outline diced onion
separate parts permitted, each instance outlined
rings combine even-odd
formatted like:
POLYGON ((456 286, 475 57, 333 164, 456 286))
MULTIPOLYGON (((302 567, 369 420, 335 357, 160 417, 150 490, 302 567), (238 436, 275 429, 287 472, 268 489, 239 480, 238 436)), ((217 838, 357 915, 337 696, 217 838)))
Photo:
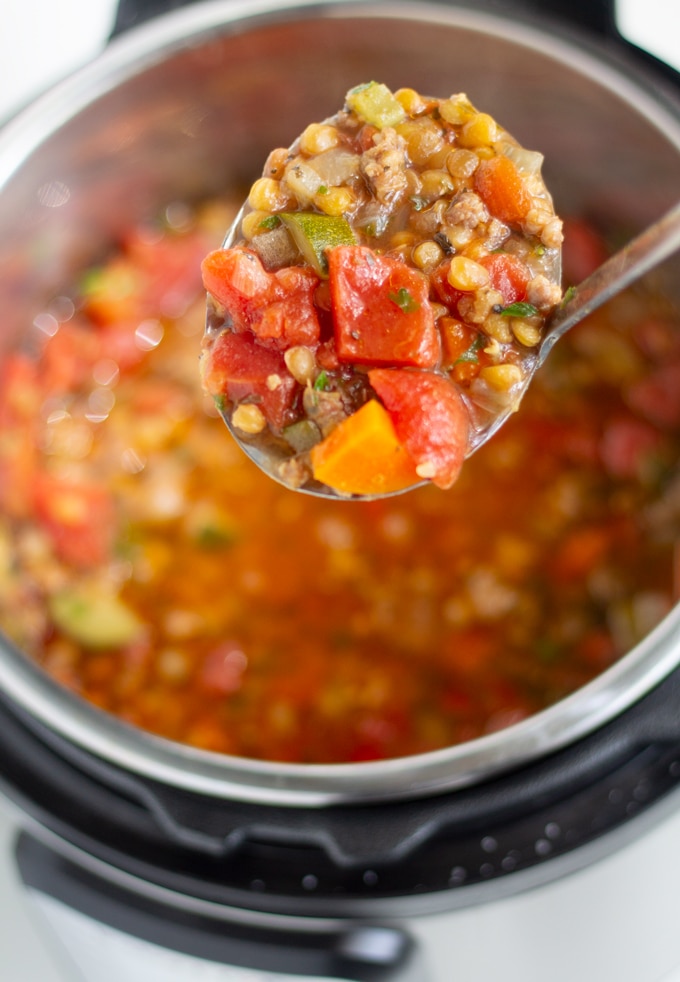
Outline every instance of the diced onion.
POLYGON ((523 174, 534 176, 540 175, 544 159, 544 155, 538 152, 525 149, 525 148, 508 143, 504 143, 501 148, 503 154, 511 160, 523 174))
POLYGON ((359 172, 359 156, 346 150, 340 149, 332 149, 317 156, 309 164, 318 175, 323 185, 335 187, 346 184, 353 176, 359 172))

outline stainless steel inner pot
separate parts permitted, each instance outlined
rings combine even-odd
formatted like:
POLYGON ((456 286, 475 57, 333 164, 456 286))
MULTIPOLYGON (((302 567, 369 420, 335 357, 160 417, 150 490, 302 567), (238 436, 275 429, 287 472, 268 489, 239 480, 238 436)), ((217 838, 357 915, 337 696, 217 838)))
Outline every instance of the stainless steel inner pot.
MULTIPOLYGON (((256 177, 271 146, 288 144, 307 122, 335 112, 349 86, 372 78, 441 95, 461 90, 500 119, 523 143, 546 153, 545 174, 561 213, 586 211, 634 228, 654 219, 674 203, 680 190, 680 112, 670 96, 640 74, 637 68, 529 25, 451 5, 345 2, 289 5, 252 1, 198 4, 148 24, 115 41, 100 58, 44 96, 0 132, 0 357, 79 266, 95 259, 127 224, 156 214, 168 201, 205 196, 256 177)), ((676 668, 680 658, 680 608, 676 608, 644 642, 596 680, 548 710, 510 728, 463 745, 417 757, 356 765, 311 766, 274 764, 218 756, 165 741, 123 725, 61 689, 7 642, 0 647, 0 683, 8 697, 37 720, 97 755, 130 770, 194 792, 258 802, 309 806, 425 795, 467 785, 573 742, 622 712, 676 668)), ((676 258, 661 270, 669 290, 678 289, 680 267, 676 258)))

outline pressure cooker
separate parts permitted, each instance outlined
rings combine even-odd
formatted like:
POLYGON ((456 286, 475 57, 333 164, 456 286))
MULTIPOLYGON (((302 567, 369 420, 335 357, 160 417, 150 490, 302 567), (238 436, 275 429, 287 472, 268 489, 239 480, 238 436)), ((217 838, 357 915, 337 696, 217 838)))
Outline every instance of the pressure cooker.
MULTIPOLYGON (((370 763, 308 766, 230 758, 175 744, 115 720, 57 685, 7 639, 0 648, 0 787, 22 818, 16 859, 26 885, 123 934, 212 964, 269 977, 419 980, 451 979, 449 965, 434 968, 408 925, 540 886, 594 862, 675 806, 680 778, 680 608, 676 607, 642 642, 588 685, 528 720, 456 747, 408 758, 370 763)), ((287 145, 308 120, 329 116, 351 84, 369 77, 426 91, 467 90, 531 145, 532 127, 542 134, 548 184, 561 208, 577 210, 593 200, 624 202, 629 225, 640 228, 675 202, 680 188, 680 110, 676 73, 618 36, 610 3, 457 3, 219 1, 184 5, 121 2, 111 43, 102 55, 11 120, 0 134, 0 257, 20 257, 26 271, 18 291, 0 263, 1 353, 14 345, 46 296, 132 222, 152 216, 167 200, 213 194, 253 178, 270 146, 287 145), (35 191, 57 179, 71 191, 60 207, 50 207, 35 191), (252 124, 264 99, 272 122, 266 134, 252 124)), ((678 261, 670 260, 662 270, 670 297, 677 294, 678 261)))

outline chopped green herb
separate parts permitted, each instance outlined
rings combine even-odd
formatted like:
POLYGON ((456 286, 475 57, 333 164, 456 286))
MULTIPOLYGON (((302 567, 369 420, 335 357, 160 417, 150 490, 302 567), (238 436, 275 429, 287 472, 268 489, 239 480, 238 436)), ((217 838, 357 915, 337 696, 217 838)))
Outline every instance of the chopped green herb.
POLYGON ((278 215, 271 215, 259 222, 259 227, 270 230, 280 226, 281 220, 278 215))
POLYGON ((388 295, 390 300, 397 305, 400 309, 406 313, 411 313, 419 309, 420 305, 412 296, 408 289, 402 287, 396 292, 390 292, 388 295))
POLYGON ((205 525, 196 530, 196 542, 199 547, 208 550, 217 549, 234 544, 237 538, 232 529, 224 528, 217 525, 205 525))
POLYGON ((317 194, 324 195, 328 194, 329 190, 327 186, 323 184, 319 186, 317 190, 317 194))
POLYGON ((527 302, 517 301, 519 302, 512 303, 503 308, 501 312, 502 316, 521 317, 530 317, 538 315, 538 309, 533 305, 527 302))
POLYGON ((564 294, 560 305, 565 306, 574 296, 576 292, 576 288, 572 285, 573 286, 568 287, 564 294))
POLYGON ((318 391, 322 391, 327 389, 329 385, 328 373, 324 370, 322 370, 317 377, 314 383, 314 389, 318 391))
POLYGON ((459 356, 455 363, 468 362, 476 363, 478 360, 478 352, 486 344, 486 337, 479 333, 468 349, 459 356))

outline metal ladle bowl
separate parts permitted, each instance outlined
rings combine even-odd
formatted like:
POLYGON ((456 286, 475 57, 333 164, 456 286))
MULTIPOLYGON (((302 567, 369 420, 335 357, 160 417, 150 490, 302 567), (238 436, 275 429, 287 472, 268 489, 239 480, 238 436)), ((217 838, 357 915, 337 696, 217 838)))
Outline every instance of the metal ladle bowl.
MULTIPOLYGON (((524 363, 524 376, 513 393, 513 400, 475 420, 471 430, 466 458, 477 452, 504 424, 517 410, 536 372, 543 363, 556 343, 565 333, 604 303, 619 293, 680 248, 680 202, 613 255, 577 286, 569 289, 547 323, 547 329, 539 345, 524 363)), ((290 448, 267 431, 248 437, 231 423, 232 404, 228 401, 216 404, 219 412, 234 439, 253 462, 272 479, 288 487, 280 472, 280 465, 291 457, 290 448)), ((302 493, 325 498, 348 500, 348 496, 311 478, 303 486, 292 489, 302 493)), ((223 248, 231 248, 238 239, 242 219, 247 208, 244 204, 225 236, 223 248)), ((206 320, 206 338, 209 342, 222 328, 209 297, 206 320)), ((424 481, 403 490, 381 494, 349 496, 350 500, 373 500, 405 493, 428 482, 424 481)))

